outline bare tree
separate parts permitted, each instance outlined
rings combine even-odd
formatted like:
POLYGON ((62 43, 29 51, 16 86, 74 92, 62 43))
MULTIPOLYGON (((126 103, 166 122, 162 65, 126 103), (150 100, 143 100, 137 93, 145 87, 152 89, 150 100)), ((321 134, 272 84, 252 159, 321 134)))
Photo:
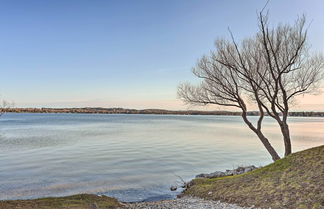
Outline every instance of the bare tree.
POLYGON ((242 117, 244 121, 248 126, 258 137, 271 155, 274 161, 280 159, 278 154, 262 131, 262 122, 266 114, 273 118, 278 122, 283 138, 285 149, 285 156, 292 152, 290 134, 287 119, 289 115, 289 108, 293 100, 296 96, 308 93, 315 93, 318 86, 323 76, 322 70, 324 66, 324 59, 322 54, 310 54, 308 45, 306 41, 307 35, 307 30, 305 27, 305 17, 298 18, 294 25, 284 24, 280 24, 274 28, 270 28, 268 21, 268 14, 264 15, 262 11, 258 14, 259 26, 259 31, 251 38, 245 39, 238 44, 231 33, 231 40, 220 39, 215 42, 216 50, 211 52, 208 56, 203 56, 198 62, 193 72, 201 81, 200 85, 192 85, 188 83, 181 84, 178 89, 178 95, 185 103, 200 105, 207 105, 212 104, 239 108, 242 112, 242 117), (256 104, 259 114, 256 125, 252 123, 247 116, 247 102, 252 101, 256 104))
POLYGON ((0 104, 0 116, 1 116, 5 113, 7 109, 13 106, 13 103, 10 103, 4 100, 2 100, 0 104))

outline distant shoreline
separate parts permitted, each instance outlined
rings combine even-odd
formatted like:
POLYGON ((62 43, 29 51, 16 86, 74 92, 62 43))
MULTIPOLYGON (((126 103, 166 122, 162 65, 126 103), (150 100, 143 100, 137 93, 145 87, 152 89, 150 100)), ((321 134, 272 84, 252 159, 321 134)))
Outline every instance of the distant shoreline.
MULTIPOLYGON (((91 114, 150 114, 173 115, 221 115, 236 116, 240 116, 242 112, 226 111, 209 111, 187 110, 175 110, 153 109, 144 109, 140 110, 136 109, 116 108, 98 108, 86 107, 84 108, 11 108, 1 109, 1 112, 24 113, 73 113, 78 114, 76 113, 91 114)), ((295 112, 290 112, 290 116, 303 117, 324 117, 324 112, 310 111, 305 112, 301 112, 293 111, 295 112)), ((247 113, 250 116, 257 116, 259 112, 255 111, 251 111, 247 113)))

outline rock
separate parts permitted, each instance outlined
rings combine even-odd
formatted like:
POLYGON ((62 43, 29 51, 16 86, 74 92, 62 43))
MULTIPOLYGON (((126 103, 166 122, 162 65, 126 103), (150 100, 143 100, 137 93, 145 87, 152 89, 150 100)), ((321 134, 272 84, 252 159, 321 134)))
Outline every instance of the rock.
POLYGON ((186 188, 191 188, 189 187, 193 186, 193 181, 190 181, 186 183, 186 188))
POLYGON ((175 186, 171 186, 170 189, 172 191, 176 191, 177 189, 177 187, 175 186))
POLYGON ((98 205, 96 203, 92 203, 94 204, 91 204, 91 209, 99 209, 98 205))
POLYGON ((220 171, 218 171, 208 174, 200 174, 195 177, 197 178, 212 178, 221 177, 225 176, 225 173, 220 171))
POLYGON ((197 177, 195 178, 205 178, 205 175, 207 174, 200 174, 195 176, 197 177))
POLYGON ((225 175, 226 176, 232 176, 234 174, 233 170, 226 170, 225 175))
POLYGON ((250 166, 242 167, 241 166, 235 169, 231 170, 226 170, 225 172, 217 171, 212 173, 206 174, 200 174, 195 177, 198 178, 214 178, 228 176, 243 174, 244 173, 257 169, 257 167, 253 165, 250 166))
POLYGON ((239 167, 233 170, 233 175, 238 175, 244 173, 244 167, 239 167))
POLYGON ((256 168, 253 164, 252 166, 248 166, 244 168, 244 173, 257 169, 257 166, 256 168))
POLYGON ((222 177, 225 176, 225 173, 220 171, 216 171, 216 172, 211 173, 210 178, 218 177, 222 177))
POLYGON ((187 181, 186 184, 185 182, 182 186, 181 184, 181 188, 188 188, 189 186, 187 185, 189 185, 187 181))

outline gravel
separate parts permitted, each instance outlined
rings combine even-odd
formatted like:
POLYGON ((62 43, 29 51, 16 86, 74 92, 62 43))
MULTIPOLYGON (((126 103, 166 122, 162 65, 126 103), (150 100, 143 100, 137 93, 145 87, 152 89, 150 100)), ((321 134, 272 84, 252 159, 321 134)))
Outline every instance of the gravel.
POLYGON ((129 209, 245 209, 254 208, 252 207, 241 207, 234 204, 231 204, 223 203, 219 201, 215 201, 205 200, 197 198, 191 197, 182 197, 184 198, 179 198, 172 200, 165 200, 153 202, 128 203, 124 206, 129 209))

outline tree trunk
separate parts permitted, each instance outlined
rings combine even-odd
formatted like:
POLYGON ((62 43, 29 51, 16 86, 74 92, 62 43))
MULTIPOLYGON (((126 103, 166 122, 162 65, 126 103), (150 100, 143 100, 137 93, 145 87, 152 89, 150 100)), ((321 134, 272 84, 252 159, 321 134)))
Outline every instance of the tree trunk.
POLYGON ((292 149, 290 135, 289 127, 287 123, 283 122, 284 123, 280 124, 280 127, 283 137, 285 149, 285 156, 286 156, 292 153, 292 149))
POLYGON ((263 144, 267 150, 270 154, 274 162, 275 161, 280 159, 280 157, 273 147, 270 143, 268 139, 260 132, 256 132, 256 133, 260 140, 263 144))
POLYGON ((255 128, 252 123, 248 120, 247 116, 247 112, 243 110, 242 115, 242 117, 244 121, 248 126, 258 137, 271 156, 274 162, 275 161, 280 159, 280 157, 273 147, 270 143, 269 141, 263 134, 260 127, 258 128, 260 129, 255 128))

